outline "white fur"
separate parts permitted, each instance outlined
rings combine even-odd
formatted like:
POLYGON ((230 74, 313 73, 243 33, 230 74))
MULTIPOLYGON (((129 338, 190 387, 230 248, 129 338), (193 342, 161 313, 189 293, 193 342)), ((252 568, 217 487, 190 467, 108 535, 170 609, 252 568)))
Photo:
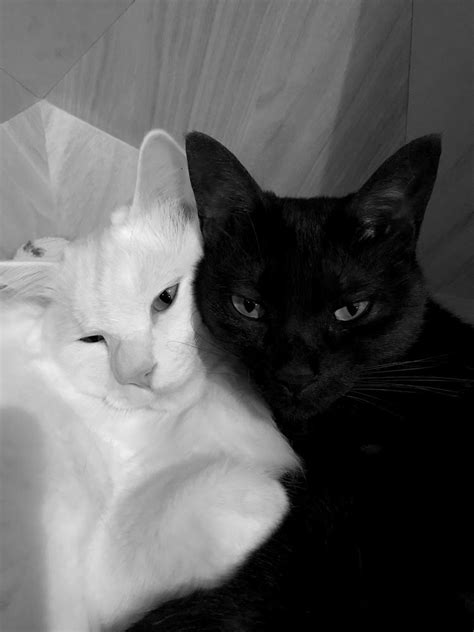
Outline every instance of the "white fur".
POLYGON ((182 150, 162 131, 148 135, 141 147, 137 188, 131 208, 121 209, 105 232, 67 246, 59 263, 26 262, 1 264, 0 282, 8 286, 0 320, 1 395, 0 491, 3 499, 0 526, 0 628, 7 630, 85 631, 126 622, 160 600, 224 580, 275 529, 287 510, 288 500, 277 477, 299 466, 296 457, 257 398, 222 358, 196 346, 203 333, 193 304, 191 286, 195 266, 202 253, 196 217, 189 212, 192 206, 182 150), (117 382, 112 366, 118 362, 122 375, 141 362, 152 365, 150 389, 117 382), (150 309, 154 297, 179 281, 176 299, 167 311, 155 313, 150 309), (108 344, 79 342, 80 337, 103 334, 108 344))

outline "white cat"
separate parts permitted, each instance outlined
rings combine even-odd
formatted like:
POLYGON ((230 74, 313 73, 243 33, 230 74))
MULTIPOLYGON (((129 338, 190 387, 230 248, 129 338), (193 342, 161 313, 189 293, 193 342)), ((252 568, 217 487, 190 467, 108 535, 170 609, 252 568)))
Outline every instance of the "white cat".
POLYGON ((289 507, 279 476, 298 467, 297 457, 275 427, 267 410, 227 363, 210 350, 196 348, 203 332, 193 305, 192 282, 195 267, 202 253, 199 229, 183 151, 166 133, 154 130, 145 139, 140 150, 136 191, 131 205, 116 212, 107 230, 66 246, 59 262, 1 262, 0 283, 4 286, 0 325, 1 393, 0 491, 1 495, 0 543, 1 547, 0 628, 6 631, 77 632, 124 623, 161 600, 224 580, 276 527, 289 507))

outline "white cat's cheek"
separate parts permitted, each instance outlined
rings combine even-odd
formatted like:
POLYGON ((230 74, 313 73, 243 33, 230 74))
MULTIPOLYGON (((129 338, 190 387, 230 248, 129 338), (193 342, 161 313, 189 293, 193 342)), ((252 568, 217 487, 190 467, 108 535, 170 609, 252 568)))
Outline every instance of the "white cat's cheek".
POLYGON ((155 357, 157 361, 152 380, 152 389, 158 392, 166 390, 174 390, 187 383, 200 367, 200 360, 197 351, 191 337, 187 336, 185 340, 176 341, 172 340, 166 343, 163 341, 155 346, 154 351, 155 357))
POLYGON ((176 358, 172 370, 166 364, 166 359, 161 366, 158 366, 155 370, 151 387, 153 391, 157 394, 174 391, 185 385, 194 375, 196 371, 200 368, 199 362, 195 359, 187 358, 182 358, 177 362, 176 358))
POLYGON ((187 383, 200 367, 201 362, 195 340, 195 334, 192 323, 193 306, 189 284, 183 283, 179 290, 178 300, 171 310, 156 320, 153 333, 153 356, 156 362, 152 380, 152 387, 157 393, 174 390, 187 383))
POLYGON ((101 343, 94 344, 79 342, 75 342, 57 350, 56 359, 61 368, 65 373, 73 386, 81 393, 101 398, 105 397, 110 379, 110 372, 107 348, 101 343))

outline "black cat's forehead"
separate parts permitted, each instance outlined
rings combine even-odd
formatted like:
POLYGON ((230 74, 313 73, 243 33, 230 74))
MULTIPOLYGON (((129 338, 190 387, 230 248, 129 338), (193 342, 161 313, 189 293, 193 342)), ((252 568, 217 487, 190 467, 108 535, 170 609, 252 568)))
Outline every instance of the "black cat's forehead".
POLYGON ((317 197, 313 198, 279 198, 269 195, 264 204, 266 212, 254 214, 254 220, 258 218, 256 227, 260 237, 270 256, 276 256, 290 260, 295 259, 308 261, 324 252, 326 257, 339 240, 344 231, 345 223, 344 217, 345 199, 317 197))
POLYGON ((292 233, 300 246, 304 247, 308 245, 313 248, 316 242, 320 241, 330 226, 335 215, 341 215, 344 205, 342 201, 336 198, 328 198, 320 197, 303 199, 299 198, 281 198, 279 204, 280 224, 282 232, 292 233))
POLYGON ((368 274, 367 266, 353 250, 351 246, 354 229, 345 212, 348 198, 273 198, 269 200, 266 212, 256 227, 260 242, 260 251, 263 255, 263 265, 258 267, 257 273, 258 283, 263 293, 268 292, 275 294, 281 293, 283 289, 287 296, 294 295, 299 302, 307 300, 311 303, 318 297, 344 293, 351 294, 378 282, 375 275, 368 274))
POLYGON ((222 226, 224 230, 220 238, 227 242, 226 246, 235 246, 238 241, 241 255, 245 252, 253 259, 264 259, 275 256, 282 257, 285 253, 289 256, 298 253, 302 255, 319 251, 331 242, 337 241, 345 224, 343 217, 347 199, 317 197, 313 198, 281 198, 266 191, 256 205, 243 212, 231 214, 222 226))
POLYGON ((216 272, 231 281, 234 292, 256 299, 260 298, 277 303, 283 295, 287 302, 313 311, 328 300, 339 301, 342 296, 355 298, 378 291, 385 273, 383 259, 375 257, 368 241, 355 238, 356 228, 351 214, 347 212, 351 197, 339 198, 280 198, 270 193, 265 193, 259 207, 234 217, 231 224, 226 226, 226 231, 217 254, 216 272))

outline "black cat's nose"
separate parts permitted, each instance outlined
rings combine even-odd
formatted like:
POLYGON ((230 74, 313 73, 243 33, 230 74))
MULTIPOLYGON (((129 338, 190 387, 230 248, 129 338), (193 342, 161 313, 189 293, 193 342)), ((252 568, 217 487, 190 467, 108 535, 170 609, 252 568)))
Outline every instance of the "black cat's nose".
POLYGON ((283 370, 277 371, 276 376, 278 382, 293 392, 299 392, 314 381, 314 373, 311 371, 301 371, 297 373, 288 371, 283 370))

